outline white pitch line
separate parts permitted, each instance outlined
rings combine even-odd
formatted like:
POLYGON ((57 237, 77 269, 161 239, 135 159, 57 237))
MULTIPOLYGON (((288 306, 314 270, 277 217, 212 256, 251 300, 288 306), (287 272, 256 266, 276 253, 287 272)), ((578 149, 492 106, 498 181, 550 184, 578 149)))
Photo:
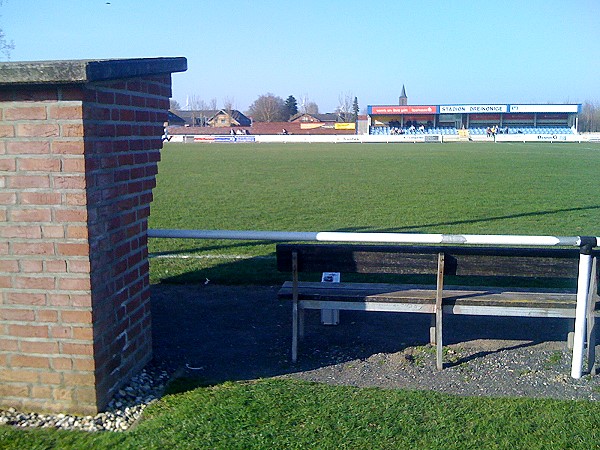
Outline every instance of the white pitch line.
POLYGON ((220 259, 231 260, 254 259, 275 259, 275 256, 266 256, 234 255, 228 255, 206 254, 201 255, 193 254, 156 254, 150 253, 148 258, 159 259, 220 259))

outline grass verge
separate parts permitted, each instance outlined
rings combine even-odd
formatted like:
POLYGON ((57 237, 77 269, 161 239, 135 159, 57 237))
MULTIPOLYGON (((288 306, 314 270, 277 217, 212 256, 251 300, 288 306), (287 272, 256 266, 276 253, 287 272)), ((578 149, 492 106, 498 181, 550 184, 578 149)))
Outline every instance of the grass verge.
POLYGON ((595 448, 600 440, 600 404, 583 401, 568 401, 528 399, 460 397, 428 392, 333 386, 291 380, 271 379, 252 382, 232 382, 189 390, 168 395, 148 408, 143 421, 133 430, 122 434, 70 432, 45 430, 18 431, 7 427, 0 427, 0 447, 10 449, 85 448, 188 449, 236 449, 345 448, 354 449, 377 448, 477 449, 512 448, 595 448))

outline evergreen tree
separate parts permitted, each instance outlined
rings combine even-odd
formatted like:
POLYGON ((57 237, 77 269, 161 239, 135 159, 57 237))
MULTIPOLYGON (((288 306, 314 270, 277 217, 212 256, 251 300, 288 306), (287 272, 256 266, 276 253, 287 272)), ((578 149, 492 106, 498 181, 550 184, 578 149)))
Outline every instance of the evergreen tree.
POLYGON ((298 109, 297 102, 294 96, 290 95, 286 100, 285 103, 285 107, 288 114, 288 120, 293 116, 298 113, 298 109))
POLYGON ((357 97, 354 97, 353 106, 352 105, 353 117, 353 122, 356 122, 358 119, 359 110, 359 106, 357 97))

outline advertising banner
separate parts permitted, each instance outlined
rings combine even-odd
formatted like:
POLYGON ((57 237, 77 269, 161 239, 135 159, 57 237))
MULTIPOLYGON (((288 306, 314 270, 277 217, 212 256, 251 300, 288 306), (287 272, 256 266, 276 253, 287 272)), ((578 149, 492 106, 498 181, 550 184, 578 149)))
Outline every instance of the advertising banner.
POLYGON ((510 105, 510 112, 519 113, 575 113, 579 112, 579 104, 564 104, 560 105, 542 104, 534 105, 530 104, 528 105, 510 105))
POLYGON ((312 129, 319 128, 323 126, 323 123, 319 122, 314 122, 306 123, 302 122, 300 125, 300 129, 312 129))
POLYGON ((229 135, 226 135, 222 136, 214 136, 214 142, 240 143, 255 142, 255 136, 241 136, 229 135))
POLYGON ((355 130, 355 123, 335 123, 335 129, 338 130, 355 130))
POLYGON ((440 113, 447 113, 445 114, 454 113, 502 113, 507 112, 507 105, 441 105, 439 108, 440 113))
POLYGON ((429 105, 420 105, 418 106, 373 106, 369 107, 370 113, 372 115, 401 114, 437 114, 437 106, 429 105))

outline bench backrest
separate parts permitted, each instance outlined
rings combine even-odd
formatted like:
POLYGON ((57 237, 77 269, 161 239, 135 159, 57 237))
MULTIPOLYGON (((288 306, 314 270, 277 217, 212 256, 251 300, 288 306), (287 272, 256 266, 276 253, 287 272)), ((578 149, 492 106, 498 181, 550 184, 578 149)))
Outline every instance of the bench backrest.
MULTIPOLYGON (((425 275, 437 275, 438 253, 444 253, 444 275, 493 277, 562 278, 568 279, 577 278, 579 255, 579 249, 554 249, 503 247, 466 247, 432 246, 376 245, 320 244, 277 244, 277 262, 279 271, 292 271, 292 251, 298 254, 298 272, 330 272, 378 274, 425 275)), ((600 253, 595 250, 595 257, 600 253)))

